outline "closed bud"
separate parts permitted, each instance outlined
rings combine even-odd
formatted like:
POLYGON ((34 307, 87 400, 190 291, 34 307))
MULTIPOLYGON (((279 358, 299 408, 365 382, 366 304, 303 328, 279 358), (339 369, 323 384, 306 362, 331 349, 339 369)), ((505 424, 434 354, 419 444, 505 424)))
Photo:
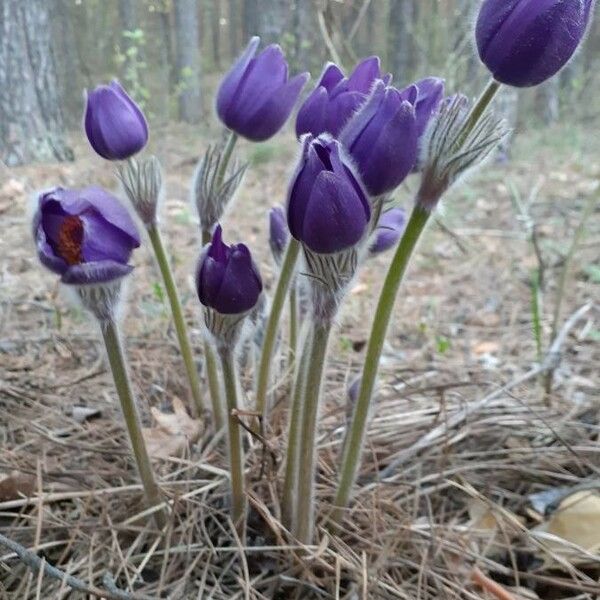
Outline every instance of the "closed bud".
POLYGON ((384 252, 394 247, 400 240, 406 224, 406 218, 405 211, 401 208, 392 208, 382 214, 375 230, 372 236, 369 248, 369 255, 375 256, 384 252))
POLYGON ((274 206, 269 212, 269 245, 276 264, 280 264, 289 239, 289 232, 286 219, 285 210, 280 206, 274 206))
POLYGON ((593 8, 594 0, 484 0, 478 16, 476 28, 476 40, 480 58, 498 82, 517 87, 528 87, 538 85, 558 73, 575 53, 584 36, 593 8))
POLYGON ((373 196, 379 196, 390 192, 398 186, 412 170, 417 158, 417 125, 414 104, 417 99, 417 91, 414 87, 410 100, 404 99, 401 93, 392 86, 386 86, 383 81, 378 81, 367 101, 350 121, 340 134, 340 140, 358 167, 358 171, 367 190, 373 196))
POLYGON ((193 200, 197 210, 202 231, 211 232, 222 217, 240 185, 247 168, 247 164, 241 165, 234 163, 228 166, 223 178, 219 177, 220 168, 223 158, 222 152, 217 146, 209 147, 197 167, 192 186, 193 200))
POLYGON ((147 159, 130 159, 124 164, 119 166, 117 173, 127 196, 139 217, 146 227, 150 227, 156 224, 158 208, 162 187, 162 172, 160 163, 154 155, 147 159))
POLYGON ((349 77, 345 78, 341 69, 336 65, 332 63, 327 64, 315 88, 303 103, 298 113, 296 124, 296 131, 298 138, 305 134, 309 133, 316 137, 324 132, 336 137, 354 114, 366 100, 376 80, 384 79, 387 84, 391 79, 390 75, 382 76, 379 57, 374 56, 365 59, 360 62, 349 77))
POLYGON ((263 141, 272 137, 281 129, 289 117, 302 89, 310 76, 306 72, 288 80, 288 66, 280 46, 271 45, 255 56, 261 39, 255 36, 249 43, 245 51, 222 80, 217 94, 216 105, 217 113, 222 122, 232 131, 252 141, 263 141))
POLYGON ((84 120, 84 128, 88 139, 95 152, 107 160, 123 160, 131 157, 143 149, 148 140, 148 126, 144 115, 139 107, 116 80, 109 85, 102 85, 87 93, 84 120))

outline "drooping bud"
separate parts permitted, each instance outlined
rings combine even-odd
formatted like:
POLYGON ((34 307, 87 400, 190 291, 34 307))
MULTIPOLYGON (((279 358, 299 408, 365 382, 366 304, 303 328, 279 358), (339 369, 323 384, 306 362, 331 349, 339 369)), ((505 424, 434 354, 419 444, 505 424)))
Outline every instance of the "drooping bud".
POLYGON ((420 188, 417 194, 417 204, 427 211, 433 211, 442 196, 462 175, 478 166, 489 157, 508 132, 503 120, 499 119, 492 113, 487 113, 471 128, 469 121, 470 103, 467 98, 461 95, 456 95, 444 101, 429 129, 422 148, 422 175, 420 188))
POLYGON ((359 111, 349 122, 340 135, 340 140, 358 166, 358 170, 368 192, 373 196, 379 196, 388 193, 397 187, 412 170, 417 158, 417 132, 415 110, 413 105, 416 100, 416 87, 413 91, 414 97, 410 100, 404 100, 400 92, 391 86, 386 86, 382 81, 378 81, 367 101, 359 111))
POLYGON ((392 208, 382 214, 375 230, 373 234, 369 248, 369 255, 375 256, 384 252, 392 248, 398 243, 406 225, 406 216, 405 211, 401 208, 392 208))
POLYGON ((198 297, 205 308, 205 321, 207 328, 219 343, 231 347, 235 346, 239 338, 244 319, 256 305, 262 292, 262 280, 257 267, 253 261, 249 249, 243 244, 228 246, 222 241, 222 229, 217 225, 211 243, 204 248, 198 264, 196 279, 198 297))
POLYGON ((88 139, 95 152, 107 160, 123 160, 131 157, 143 149, 148 140, 148 126, 144 115, 139 107, 116 80, 110 84, 99 86, 92 91, 87 93, 84 121, 84 128, 88 139))
POLYGON ((243 53, 222 80, 217 94, 216 105, 217 114, 221 120, 230 130, 252 141, 263 141, 272 137, 281 129, 287 120, 309 76, 307 72, 288 79, 288 65, 281 49, 278 45, 270 45, 255 57, 260 41, 259 37, 253 37, 243 53))
POLYGON ((328 133, 336 137, 352 116, 366 100, 376 80, 383 79, 387 84, 391 79, 391 75, 382 76, 379 57, 373 56, 360 61, 350 76, 346 79, 340 68, 331 62, 327 64, 315 88, 304 102, 299 110, 296 122, 296 131, 298 138, 307 133, 317 136, 323 133, 328 133))
POLYGON ((289 232, 286 219, 285 210, 280 206, 273 206, 269 212, 269 245, 276 264, 280 264, 289 239, 289 232))
POLYGON ((591 17, 594 0, 484 0, 478 16, 476 28, 476 40, 480 58, 498 82, 517 87, 528 87, 538 85, 558 73, 574 54, 582 40, 591 17))
POLYGON ((117 173, 126 194, 137 214, 146 227, 153 227, 157 221, 158 206, 160 201, 162 188, 162 172, 160 162, 154 155, 149 158, 137 160, 132 158, 118 167, 117 173))
POLYGON ((90 187, 81 190, 56 188, 40 195, 33 223, 33 231, 40 261, 53 272, 61 276, 61 282, 76 288, 85 307, 102 321, 113 317, 118 302, 121 280, 134 268, 128 263, 132 253, 141 243, 135 224, 124 206, 112 195, 99 187, 90 187))
POLYGON ((248 165, 234 162, 228 166, 225 175, 221 180, 218 176, 223 158, 222 150, 216 146, 209 146, 204 156, 198 164, 194 177, 192 189, 194 203, 196 207, 202 231, 211 232, 222 217, 240 185, 248 165))

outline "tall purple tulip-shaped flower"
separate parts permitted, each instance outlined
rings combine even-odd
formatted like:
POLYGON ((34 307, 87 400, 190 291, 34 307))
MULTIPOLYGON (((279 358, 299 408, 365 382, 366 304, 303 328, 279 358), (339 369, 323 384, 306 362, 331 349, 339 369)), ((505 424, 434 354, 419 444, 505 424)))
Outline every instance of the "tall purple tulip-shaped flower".
POLYGON ((140 245, 139 233, 128 212, 116 198, 99 187, 89 187, 81 190, 56 188, 40 195, 33 225, 38 255, 42 263, 52 271, 60 275, 63 283, 78 285, 105 283, 126 276, 134 268, 128 264, 132 251, 140 245))
POLYGON ((417 158, 417 125, 414 105, 417 100, 417 89, 413 87, 409 99, 405 99, 398 90, 379 81, 375 86, 368 100, 343 130, 340 136, 340 140, 356 163, 361 177, 369 193, 373 196, 379 196, 395 189, 412 170, 417 158))
POLYGON ((228 246, 222 241, 222 230, 220 224, 215 230, 211 243, 204 250, 199 263, 196 280, 198 296, 203 305, 213 309, 223 315, 235 315, 247 312, 255 307, 262 290, 262 281, 258 270, 252 259, 249 249, 243 244, 228 246))
POLYGON ((87 93, 84 121, 84 128, 88 139, 95 152, 107 160, 123 160, 131 157, 143 149, 148 140, 148 126, 144 115, 139 107, 116 80, 110 84, 99 86, 92 91, 87 93))
POLYGON ((367 196, 339 142, 325 135, 315 138, 307 134, 304 140, 300 162, 291 184, 288 196, 288 223, 291 235, 314 252, 320 254, 331 254, 353 247, 364 237, 370 218, 370 206, 367 196))
POLYGON ((253 37, 246 49, 222 80, 217 94, 216 105, 217 114, 221 120, 230 130, 252 141, 263 141, 272 137, 282 128, 289 116, 309 76, 306 72, 288 80, 288 65, 281 49, 278 45, 271 45, 255 56, 260 41, 259 37, 253 37))
POLYGON ((592 13, 593 0, 484 0, 478 16, 476 28, 476 40, 480 58, 498 82, 517 87, 528 87, 537 85, 554 76, 572 57, 583 38, 592 13))
POLYGON ((344 126, 360 106, 364 103, 376 80, 384 79, 387 84, 391 79, 390 75, 382 76, 379 57, 374 56, 365 59, 360 62, 349 77, 345 78, 343 73, 339 67, 332 63, 327 63, 318 83, 299 110, 296 123, 296 131, 298 138, 307 133, 317 136, 324 132, 336 137, 344 126))

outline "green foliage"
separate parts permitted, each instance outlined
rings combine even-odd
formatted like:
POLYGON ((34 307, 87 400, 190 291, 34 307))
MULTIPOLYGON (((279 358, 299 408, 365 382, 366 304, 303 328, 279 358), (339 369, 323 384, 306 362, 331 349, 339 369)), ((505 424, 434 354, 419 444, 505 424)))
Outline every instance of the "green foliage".
POLYGON ((539 270, 535 270, 532 274, 531 283, 531 304, 532 318, 533 332, 536 344, 536 350, 538 361, 541 361, 542 357, 543 347, 541 319, 541 301, 540 278, 539 270))
POLYGON ((267 143, 263 143, 259 144, 255 144, 252 148, 251 152, 249 156, 250 163, 253 165, 258 165, 265 164, 273 160, 277 154, 277 149, 276 145, 267 143))
POLYGON ((584 267, 584 272, 588 280, 592 283, 596 284, 600 284, 600 265, 591 264, 584 267))
POLYGON ((451 347, 451 341, 446 337, 442 335, 438 335, 436 338, 436 349, 439 354, 443 354, 447 352, 451 347))
POLYGON ((128 92, 140 106, 144 110, 150 96, 149 90, 143 84, 143 75, 147 68, 147 64, 141 57, 141 51, 146 43, 145 35, 142 29, 139 28, 132 31, 124 31, 122 35, 124 39, 124 47, 117 45, 115 49, 115 60, 119 68, 123 70, 123 79, 128 92))
POLYGON ((163 304, 165 303, 165 293, 163 288, 160 282, 157 281, 153 283, 152 288, 155 299, 160 303, 163 304))

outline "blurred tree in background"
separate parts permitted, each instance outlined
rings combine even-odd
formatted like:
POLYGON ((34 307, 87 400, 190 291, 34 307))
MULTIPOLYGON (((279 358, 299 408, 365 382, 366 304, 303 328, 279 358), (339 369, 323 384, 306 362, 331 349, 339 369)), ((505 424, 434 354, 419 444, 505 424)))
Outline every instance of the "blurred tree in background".
MULTIPOLYGON (((10 164, 50 158, 66 160, 71 155, 63 139, 63 129, 76 127, 81 119, 81 89, 118 77, 156 121, 180 120, 196 124, 210 115, 212 93, 220 73, 236 57, 252 35, 260 35, 265 43, 279 42, 284 48, 294 71, 310 70, 315 81, 325 60, 340 62, 349 70, 358 57, 374 54, 381 55, 385 68, 394 73, 396 85, 402 86, 418 77, 436 74, 446 77, 448 88, 472 95, 480 89, 487 76, 472 47, 473 14, 481 0, 26 0, 0 0, 0 160, 10 164)), ((523 126, 532 119, 539 123, 551 123, 559 118, 585 120, 593 117, 594 104, 583 99, 599 87, 600 33, 597 18, 584 49, 558 78, 534 91, 506 92, 499 105, 511 122, 523 126)))

